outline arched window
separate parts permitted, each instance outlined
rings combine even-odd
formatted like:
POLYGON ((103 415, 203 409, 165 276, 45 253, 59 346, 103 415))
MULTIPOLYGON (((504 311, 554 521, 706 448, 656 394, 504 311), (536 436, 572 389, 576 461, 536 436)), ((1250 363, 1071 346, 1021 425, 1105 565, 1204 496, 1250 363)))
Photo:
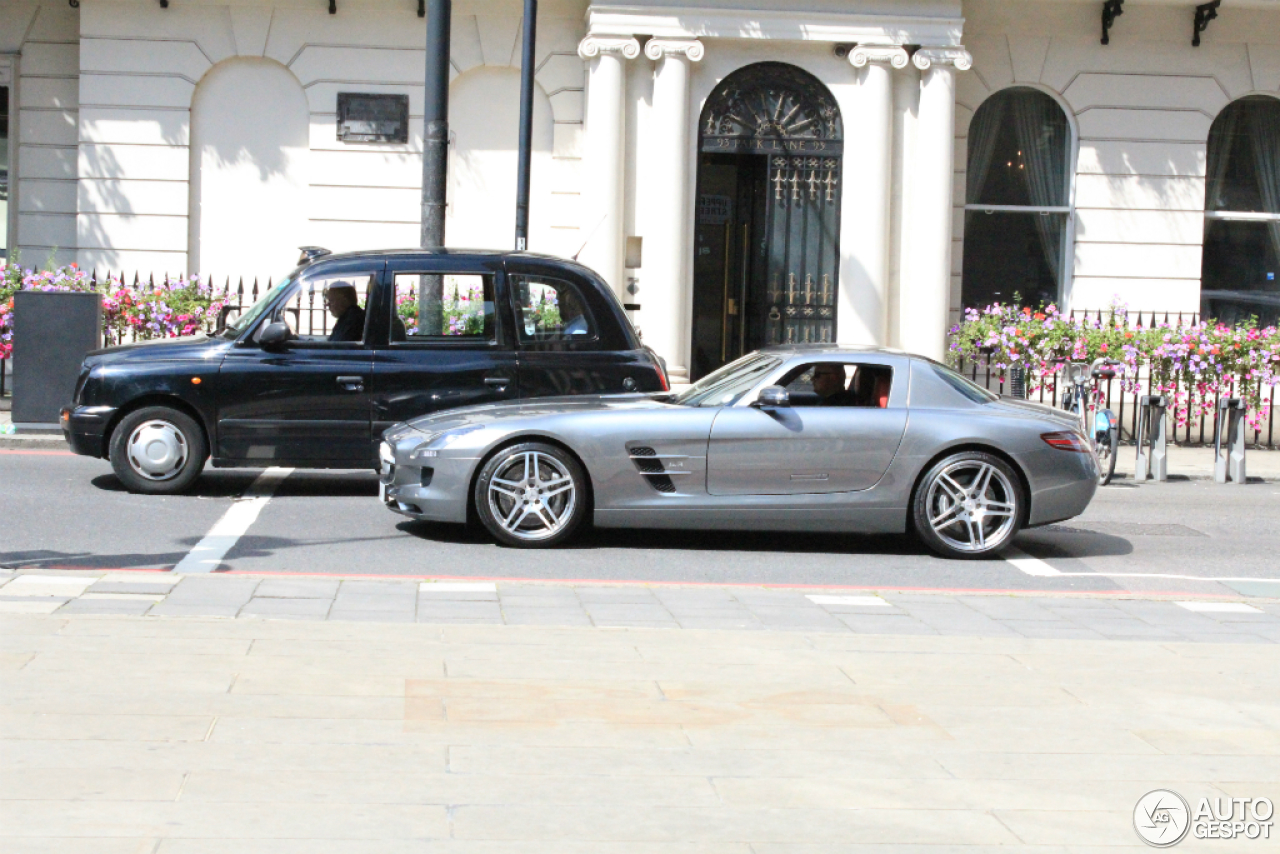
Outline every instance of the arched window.
POLYGON ((962 283, 962 305, 971 307, 1011 301, 1016 295, 1022 304, 1034 306, 1059 301, 1066 260, 1066 233, 1070 213, 1069 200, 1071 133, 1063 109, 1048 95, 1032 88, 1016 87, 993 94, 977 110, 969 127, 962 283))
POLYGON ((1280 100, 1267 96, 1247 96, 1228 105, 1213 122, 1208 139, 1205 232, 1202 262, 1201 315, 1231 324, 1255 315, 1264 326, 1280 321, 1280 213, 1280 100))

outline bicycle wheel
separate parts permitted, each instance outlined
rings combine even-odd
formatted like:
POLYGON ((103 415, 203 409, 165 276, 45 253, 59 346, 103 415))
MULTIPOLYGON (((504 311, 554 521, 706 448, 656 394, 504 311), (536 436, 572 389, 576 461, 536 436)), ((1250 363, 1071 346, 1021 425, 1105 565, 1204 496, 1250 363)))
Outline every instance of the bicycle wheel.
POLYGON ((1107 429, 1105 433, 1100 438, 1095 434, 1095 446, 1099 467, 1099 484, 1104 486, 1110 483, 1114 475, 1116 462, 1118 441, 1118 429, 1114 426, 1107 429))

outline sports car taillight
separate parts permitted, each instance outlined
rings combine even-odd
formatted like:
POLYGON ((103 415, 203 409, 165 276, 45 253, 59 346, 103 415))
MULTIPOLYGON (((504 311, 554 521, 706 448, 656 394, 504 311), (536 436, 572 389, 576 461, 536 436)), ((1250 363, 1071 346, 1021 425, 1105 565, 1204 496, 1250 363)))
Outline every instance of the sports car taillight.
POLYGON ((1085 439, 1077 433, 1072 431, 1064 431, 1041 434, 1041 438, 1052 447, 1060 450, 1084 453, 1090 453, 1092 449, 1085 439))

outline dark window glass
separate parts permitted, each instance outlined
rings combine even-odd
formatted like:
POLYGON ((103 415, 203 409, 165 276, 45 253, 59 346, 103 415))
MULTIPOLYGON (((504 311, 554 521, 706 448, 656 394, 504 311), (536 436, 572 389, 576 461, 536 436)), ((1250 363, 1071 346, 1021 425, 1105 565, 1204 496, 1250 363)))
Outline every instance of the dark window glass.
POLYGON ((367 322, 366 308, 368 292, 372 289, 374 278, 373 272, 321 275, 303 279, 290 295, 274 312, 273 319, 284 321, 296 335, 299 344, 345 344, 362 343, 365 337, 367 322))
POLYGON ((7 257, 9 186, 9 87, 0 87, 0 258, 7 257))
POLYGON ((1248 96, 1227 106, 1215 120, 1208 135, 1205 236, 1202 256, 1201 317, 1234 324, 1254 316, 1264 326, 1280 322, 1280 204, 1280 100, 1266 96, 1248 96))
POLYGON ((1035 307, 1058 300, 1063 241, 1067 214, 992 212, 966 210, 963 252, 962 302, 965 307, 982 307, 996 302, 1009 303, 1018 297, 1019 304, 1035 307))
POLYGON ((1280 269, 1277 247, 1280 242, 1280 222, 1238 221, 1211 219, 1206 221, 1201 290, 1201 316, 1233 324, 1255 316, 1262 325, 1280 324, 1280 288, 1277 281, 1280 269))
POLYGON ((337 137, 339 141, 369 143, 406 143, 408 139, 408 124, 409 100, 407 95, 347 93, 340 92, 337 101, 337 137))
POLYGON ((1053 98, 1032 88, 1016 87, 994 94, 979 107, 969 127, 968 140, 966 207, 961 303, 967 308, 1014 300, 1016 294, 1021 304, 1034 306, 1057 301, 1062 277, 1067 214, 1042 209, 1068 206, 1070 170, 1070 133, 1065 113, 1053 98), (1027 208, 1026 212, 982 210, 982 205, 1027 208))
POLYGON ((939 364, 933 364, 933 368, 937 376, 955 390, 973 402, 983 404, 998 400, 999 396, 979 386, 957 373, 939 364))
POLYGON ((1280 213, 1280 100, 1266 96, 1250 96, 1228 105, 1213 123, 1208 140, 1206 211, 1224 211, 1280 213))
POLYGON ((1062 108, 1048 94, 1027 88, 1012 88, 991 96, 978 109, 970 125, 967 165, 967 203, 1045 207, 1066 206, 1068 197, 1069 169, 1069 127, 1062 108))
POLYGON ((517 331, 522 344, 577 343, 596 340, 597 332, 591 313, 578 287, 572 283, 551 277, 521 275, 512 278, 517 302, 517 331))

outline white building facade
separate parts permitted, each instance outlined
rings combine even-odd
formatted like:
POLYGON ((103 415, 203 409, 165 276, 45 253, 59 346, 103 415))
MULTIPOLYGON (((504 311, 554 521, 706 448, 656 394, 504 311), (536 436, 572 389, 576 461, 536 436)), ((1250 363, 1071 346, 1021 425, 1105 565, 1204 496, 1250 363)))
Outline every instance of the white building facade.
MULTIPOLYGON (((1103 3, 1047 0, 787 0, 691 7, 662 2, 610 5, 574 0, 541 0, 538 26, 530 249, 580 259, 602 273, 675 375, 696 377, 748 350, 772 342, 830 341, 890 345, 938 357, 962 306, 1012 300, 1098 310, 1118 299, 1133 309, 1275 319, 1280 293, 1280 10, 1272 0, 1237 0, 1197 33, 1195 3, 1126 0, 1102 45, 1103 3)), ((29 265, 54 261, 143 276, 198 272, 217 281, 277 277, 290 268, 302 243, 344 250, 415 246, 419 235, 425 25, 414 0, 240 0, 169 0, 0 0, 0 106, 3 248, 29 265)), ((447 241, 452 246, 510 248, 513 244, 522 4, 515 0, 454 0, 447 241)))

